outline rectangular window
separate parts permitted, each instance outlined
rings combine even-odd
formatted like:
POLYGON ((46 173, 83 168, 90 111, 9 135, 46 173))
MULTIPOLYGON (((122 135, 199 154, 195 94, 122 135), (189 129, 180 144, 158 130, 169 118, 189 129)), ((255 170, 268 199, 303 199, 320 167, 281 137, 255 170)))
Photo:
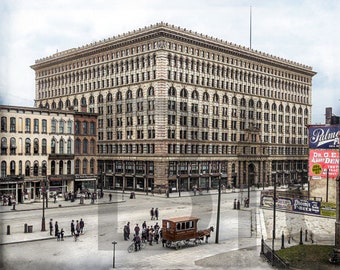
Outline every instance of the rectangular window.
POLYGON ((47 121, 48 120, 44 119, 42 121, 42 133, 45 133, 46 135, 47 131, 47 121))

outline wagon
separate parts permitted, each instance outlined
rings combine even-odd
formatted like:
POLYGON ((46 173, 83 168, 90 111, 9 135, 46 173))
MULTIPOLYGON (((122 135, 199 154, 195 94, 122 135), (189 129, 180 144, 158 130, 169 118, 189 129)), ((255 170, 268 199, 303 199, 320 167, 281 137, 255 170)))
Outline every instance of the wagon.
POLYGON ((177 249, 182 246, 195 245, 199 244, 203 241, 205 236, 205 241, 207 244, 210 233, 214 231, 213 227, 203 230, 198 231, 197 225, 199 218, 191 216, 185 216, 183 217, 179 217, 167 219, 162 219, 162 240, 168 248, 173 247, 177 249))

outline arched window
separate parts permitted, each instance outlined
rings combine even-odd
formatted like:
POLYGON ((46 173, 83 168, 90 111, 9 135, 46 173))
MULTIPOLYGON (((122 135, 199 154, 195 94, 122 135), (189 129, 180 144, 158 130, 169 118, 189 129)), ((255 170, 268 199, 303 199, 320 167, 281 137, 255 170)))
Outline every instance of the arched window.
POLYGON ((84 159, 83 162, 83 174, 86 175, 88 170, 88 163, 87 159, 84 159))
POLYGON ((56 174, 55 171, 56 167, 55 166, 55 161, 53 161, 55 160, 51 161, 51 175, 55 175, 56 174))
POLYGON ((6 177, 7 175, 6 170, 7 166, 6 165, 6 161, 2 161, 1 164, 1 177, 6 177))
POLYGON ((252 108, 254 107, 254 103, 253 99, 250 99, 248 103, 248 105, 251 109, 252 108))
POLYGON ((11 155, 15 155, 16 153, 16 140, 13 136, 10 140, 10 153, 11 155))
POLYGON ((90 174, 94 174, 96 172, 94 171, 95 165, 95 161, 96 160, 92 159, 90 161, 90 174))
POLYGON ((199 99, 199 95, 197 90, 194 90, 192 93, 192 99, 197 100, 199 99))
POLYGON ((206 92, 204 92, 203 95, 203 101, 209 101, 209 94, 206 92))
POLYGON ((68 175, 71 174, 71 162, 69 159, 67 162, 67 173, 68 175))
POLYGON ((34 161, 33 170, 33 174, 34 176, 38 176, 39 168, 39 166, 38 161, 34 161))
POLYGON ((25 176, 30 176, 30 163, 28 160, 25 165, 25 176))
POLYGON ((7 155, 7 150, 8 146, 7 145, 7 138, 3 137, 1 139, 1 155, 7 155))
POLYGON ((78 137, 75 141, 75 149, 74 150, 75 154, 80 154, 81 144, 81 142, 79 138, 78 137))
POLYGON ((56 140, 53 138, 51 141, 51 154, 56 154, 56 140))
POLYGON ((42 176, 46 176, 47 174, 47 165, 46 161, 43 161, 42 164, 42 176))
POLYGON ((31 141, 28 137, 25 141, 25 153, 26 155, 30 155, 31 153, 31 141))
POLYGON ((213 96, 213 102, 219 103, 217 102, 219 102, 219 96, 216 92, 213 96))
POLYGON ((78 106, 78 99, 75 98, 73 101, 73 106, 76 107, 78 106))
POLYGON ((100 94, 98 97, 98 103, 103 103, 104 99, 103 100, 103 95, 100 94))
POLYGON ((88 141, 89 140, 85 139, 83 141, 83 154, 88 154, 88 141))
POLYGON ((10 175, 14 176, 15 175, 16 175, 15 171, 16 167, 15 169, 16 166, 15 161, 11 161, 10 164, 10 175))
POLYGON ((126 94, 126 98, 127 100, 132 99, 133 95, 132 97, 132 91, 129 89, 126 94))
POLYGON ((59 154, 64 154, 64 140, 62 139, 60 139, 59 144, 59 154))
POLYGON ((188 97, 188 93, 186 89, 184 88, 183 88, 180 93, 180 96, 183 98, 187 98, 188 97))
POLYGON ((150 86, 152 87, 149 87, 148 92, 148 96, 154 96, 155 92, 154 94, 154 87, 150 86))
POLYGON ((72 140, 69 138, 67 142, 67 154, 72 154, 72 140))
POLYGON ((80 174, 80 160, 78 159, 76 159, 75 164, 75 174, 80 174))
POLYGON ((168 96, 174 96, 175 98, 176 94, 176 89, 172 86, 171 86, 168 91, 168 96))
POLYGON ((223 104, 228 104, 228 96, 226 95, 223 96, 223 102, 222 100, 223 104))
POLYGON ((108 93, 107 98, 107 102, 112 102, 112 94, 110 93, 108 93))
POLYGON ((240 102, 240 106, 246 107, 244 106, 246 106, 246 102, 245 98, 241 98, 240 102))
POLYGON ((95 140, 93 139, 91 139, 90 144, 90 153, 88 154, 94 154, 95 152, 95 140))
POLYGON ((36 139, 34 139, 34 148, 33 146, 34 150, 34 155, 40 154, 39 153, 39 141, 36 137, 36 139))
POLYGON ((95 100, 93 96, 91 95, 89 99, 89 104, 94 104, 95 102, 95 100))
POLYGON ((121 91, 118 91, 116 95, 116 100, 118 101, 122 100, 122 95, 121 91))
POLYGON ((59 163, 59 175, 63 175, 64 173, 63 174, 64 168, 63 164, 64 164, 62 160, 60 160, 59 163))
POLYGON ((47 140, 46 139, 42 139, 42 150, 41 152, 43 155, 47 154, 47 140))
POLYGON ((142 98, 143 96, 143 91, 140 87, 137 91, 137 96, 138 98, 142 98))
POLYGON ((232 99, 232 105, 238 105, 238 102, 236 97, 234 96, 232 99))

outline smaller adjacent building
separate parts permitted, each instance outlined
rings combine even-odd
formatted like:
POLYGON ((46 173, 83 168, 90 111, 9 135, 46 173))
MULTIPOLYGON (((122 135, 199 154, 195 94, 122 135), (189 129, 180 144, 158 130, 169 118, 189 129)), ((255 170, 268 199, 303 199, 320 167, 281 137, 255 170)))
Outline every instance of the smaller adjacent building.
POLYGON ((95 156, 96 138, 96 115, 71 111, 54 110, 39 108, 0 105, 1 123, 1 162, 0 195, 11 195, 15 201, 21 203, 33 201, 41 196, 42 192, 46 190, 49 193, 59 193, 74 192, 86 186, 94 188, 96 184, 96 160, 95 156))
POLYGON ((336 179, 339 174, 339 145, 340 125, 338 122, 339 117, 332 115, 332 108, 326 108, 326 125, 313 125, 309 126, 309 173, 310 195, 312 197, 317 197, 322 198, 322 201, 336 202, 336 179))

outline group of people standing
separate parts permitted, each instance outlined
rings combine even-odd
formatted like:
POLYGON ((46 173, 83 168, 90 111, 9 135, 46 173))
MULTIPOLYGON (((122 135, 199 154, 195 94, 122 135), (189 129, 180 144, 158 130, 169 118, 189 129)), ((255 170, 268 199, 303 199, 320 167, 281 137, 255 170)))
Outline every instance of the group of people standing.
MULTIPOLYGON (((76 224, 75 224, 73 219, 71 222, 71 235, 77 237, 84 232, 84 226, 85 224, 82 218, 81 217, 80 221, 76 220, 76 224)), ((62 240, 63 242, 64 232, 63 227, 59 232, 59 226, 58 221, 55 221, 54 225, 53 223, 53 219, 50 219, 49 225, 50 233, 51 237, 53 234, 53 230, 54 232, 54 236, 57 237, 58 240, 62 240)))
MULTIPOLYGON (((154 243, 158 244, 160 239, 162 236, 161 229, 157 221, 154 225, 148 225, 147 226, 146 221, 143 221, 141 229, 138 223, 135 225, 134 230, 134 236, 132 240, 134 242, 135 246, 135 251, 140 250, 141 243, 149 243, 149 245, 153 245, 153 243, 154 243)), ((126 241, 130 239, 130 222, 128 222, 124 227, 124 240, 127 240, 126 241)))
MULTIPOLYGON (((143 221, 141 229, 138 223, 135 226, 133 230, 134 234, 133 233, 134 236, 132 240, 134 242, 135 246, 135 251, 140 250, 141 243, 146 243, 148 241, 149 245, 153 245, 154 241, 157 245, 159 242, 159 240, 162 236, 161 229, 157 221, 154 225, 147 225, 146 221, 143 221)), ((124 235, 124 239, 125 241, 130 240, 130 222, 127 222, 127 223, 124 227, 123 231, 124 235)), ((150 212, 151 218, 151 220, 158 220, 159 215, 159 211, 158 208, 151 208, 150 212)))

